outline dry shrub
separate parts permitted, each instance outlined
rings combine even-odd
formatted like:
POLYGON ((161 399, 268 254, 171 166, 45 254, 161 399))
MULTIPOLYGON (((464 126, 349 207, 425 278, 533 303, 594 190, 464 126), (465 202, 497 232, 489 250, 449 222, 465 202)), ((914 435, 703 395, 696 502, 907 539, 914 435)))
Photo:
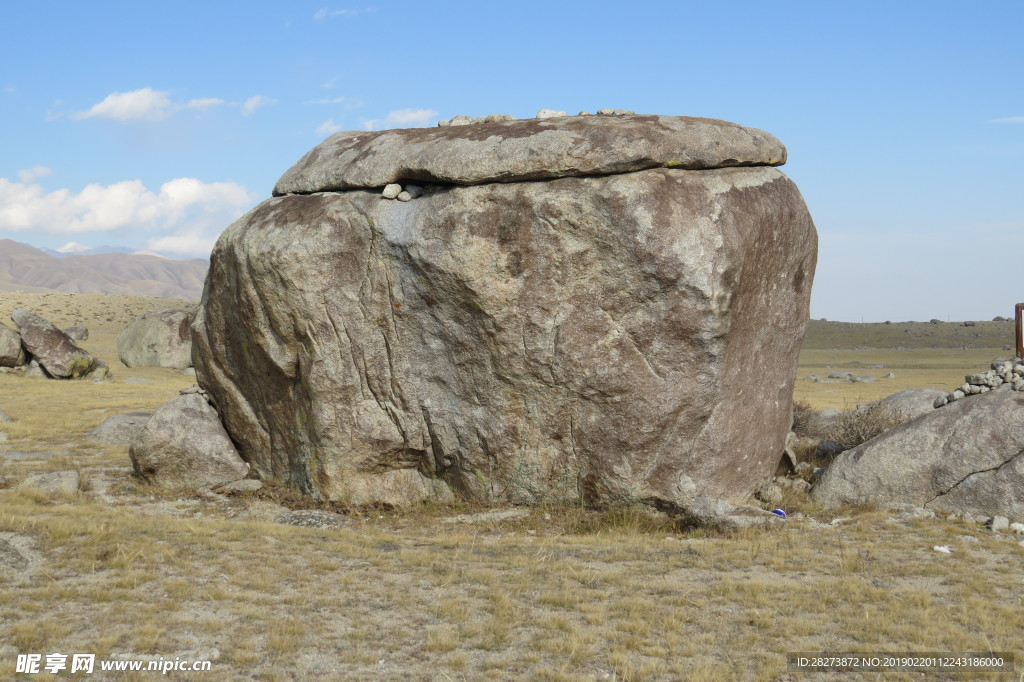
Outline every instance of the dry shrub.
POLYGON ((817 418, 817 412, 806 400, 799 400, 793 402, 793 420, 791 429, 798 437, 813 437, 812 429, 817 418))
POLYGON ((897 426, 905 421, 902 412, 890 405, 879 402, 875 402, 864 406, 842 412, 830 423, 822 439, 836 442, 847 450, 855 447, 897 426))

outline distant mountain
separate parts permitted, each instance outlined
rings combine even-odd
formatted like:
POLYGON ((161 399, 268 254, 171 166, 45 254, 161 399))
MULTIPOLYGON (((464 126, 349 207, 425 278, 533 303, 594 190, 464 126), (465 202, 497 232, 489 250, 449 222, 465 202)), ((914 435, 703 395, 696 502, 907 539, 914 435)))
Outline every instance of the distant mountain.
MULTIPOLYGON (((43 247, 34 247, 52 256, 61 258, 74 255, 86 255, 97 254, 118 253, 133 254, 142 253, 138 249, 127 247, 104 245, 94 247, 89 247, 77 248, 73 250, 56 250, 43 247)), ((158 254, 149 254, 152 255, 160 255, 158 254)))
POLYGON ((105 293, 173 298, 199 299, 209 264, 206 259, 173 260, 153 255, 117 252, 61 254, 53 256, 40 249, 8 239, 0 239, 0 291, 87 293, 105 293))

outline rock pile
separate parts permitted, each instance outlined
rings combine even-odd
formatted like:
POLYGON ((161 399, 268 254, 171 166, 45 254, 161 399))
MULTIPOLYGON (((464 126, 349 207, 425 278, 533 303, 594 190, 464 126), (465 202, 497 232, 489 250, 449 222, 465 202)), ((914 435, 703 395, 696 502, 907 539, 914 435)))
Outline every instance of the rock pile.
POLYGON ((998 358, 992 362, 990 371, 966 375, 964 384, 946 395, 937 397, 934 402, 934 407, 938 408, 969 396, 983 394, 995 389, 1006 386, 1015 391, 1024 391, 1024 363, 1020 357, 1014 357, 1010 359, 998 358))
POLYGON ((17 326, 17 331, 0 324, 0 368, 11 368, 23 371, 26 377, 65 379, 79 379, 87 376, 98 380, 107 375, 107 365, 78 346, 70 336, 47 320, 24 309, 15 309, 10 316, 17 326))

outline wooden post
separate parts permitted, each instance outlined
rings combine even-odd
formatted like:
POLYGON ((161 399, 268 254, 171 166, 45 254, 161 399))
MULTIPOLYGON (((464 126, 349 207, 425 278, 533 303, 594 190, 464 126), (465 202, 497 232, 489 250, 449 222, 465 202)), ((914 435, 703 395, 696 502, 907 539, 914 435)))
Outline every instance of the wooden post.
POLYGON ((1024 358, 1024 303, 1018 303, 1015 307, 1016 348, 1016 354, 1018 358, 1024 358))

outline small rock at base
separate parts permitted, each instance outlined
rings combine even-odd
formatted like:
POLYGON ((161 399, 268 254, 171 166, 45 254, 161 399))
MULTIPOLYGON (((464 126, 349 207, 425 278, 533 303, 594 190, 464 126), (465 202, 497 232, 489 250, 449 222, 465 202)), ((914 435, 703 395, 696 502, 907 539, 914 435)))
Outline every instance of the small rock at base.
POLYGON ((53 493, 74 493, 78 491, 80 484, 80 475, 78 471, 63 471, 57 472, 31 475, 19 484, 18 488, 34 488, 53 493))
POLYGON ((322 510, 293 510, 279 516, 274 520, 278 523, 296 526, 322 529, 331 528, 344 528, 352 525, 353 521, 344 515, 322 510))
POLYGON ((214 489, 214 492, 222 493, 229 492, 246 492, 259 490, 263 487, 263 483, 259 480, 253 479, 243 479, 225 484, 214 489))
POLYGON ((1011 523, 1008 528, 1012 533, 1019 535, 1024 535, 1024 523, 1011 523))
POLYGON ((401 184, 393 183, 385 186, 381 196, 386 199, 394 199, 398 197, 402 190, 401 184))

